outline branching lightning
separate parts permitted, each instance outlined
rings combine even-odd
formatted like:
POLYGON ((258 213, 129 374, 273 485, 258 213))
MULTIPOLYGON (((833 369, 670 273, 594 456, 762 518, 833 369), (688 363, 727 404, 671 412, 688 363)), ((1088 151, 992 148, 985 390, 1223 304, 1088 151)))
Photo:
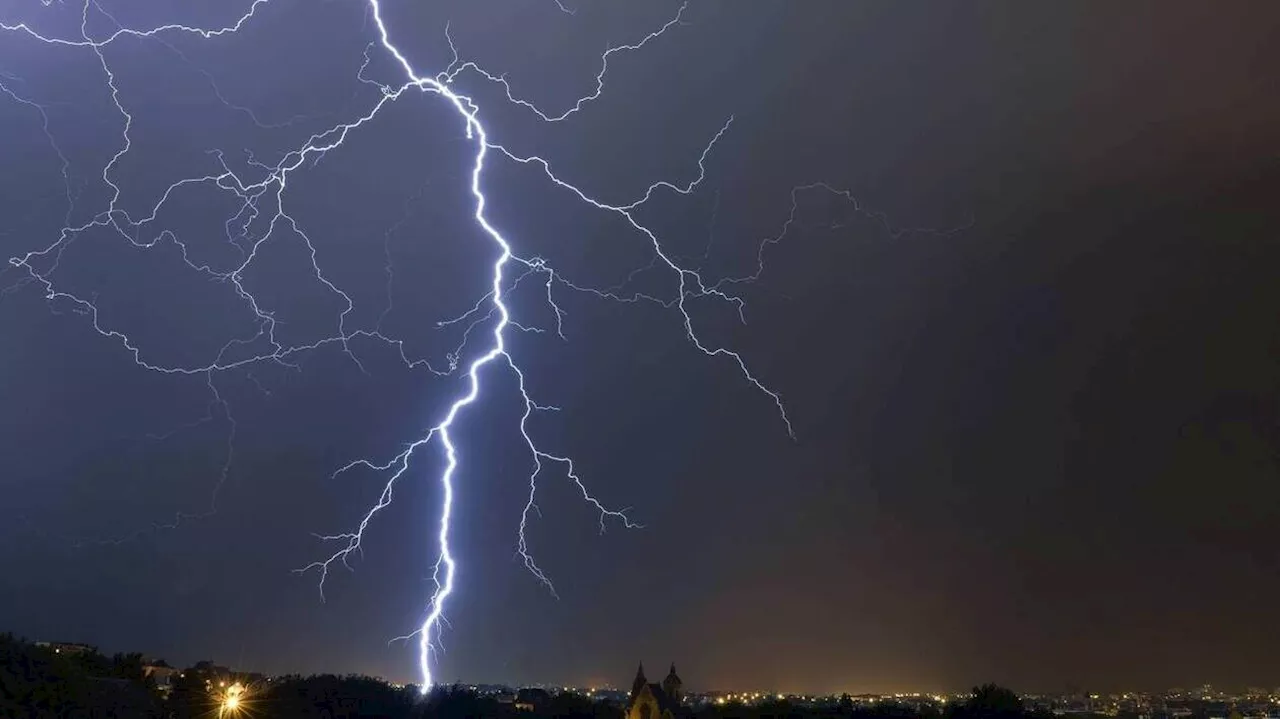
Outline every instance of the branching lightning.
MULTIPOLYGON (((93 55, 122 124, 119 147, 102 168, 100 178, 110 195, 105 207, 80 224, 72 223, 77 201, 69 176, 70 163, 51 129, 46 108, 21 89, 21 78, 0 74, 0 97, 32 109, 59 160, 66 187, 67 219, 54 241, 8 260, 19 279, 2 290, 7 294, 34 285, 51 305, 68 306, 84 316, 94 332, 124 349, 141 369, 164 374, 202 376, 210 391, 209 414, 199 422, 226 418, 229 449, 208 511, 216 510, 217 495, 230 473, 236 424, 214 378, 237 369, 266 393, 251 369, 268 361, 293 368, 299 355, 330 346, 343 352, 361 371, 365 370, 352 345, 355 340, 379 342, 395 349, 406 366, 444 375, 464 374, 465 391, 453 399, 438 421, 388 460, 358 459, 335 471, 335 476, 359 467, 387 477, 378 500, 349 532, 319 536, 337 549, 297 571, 317 574, 321 596, 334 565, 350 566, 352 555, 361 551, 367 527, 391 504, 396 486, 407 475, 419 450, 437 441, 446 461, 437 479, 442 495, 435 537, 438 552, 432 575, 434 586, 423 620, 415 631, 424 690, 433 684, 433 665, 458 564, 450 543, 455 481, 463 456, 454 421, 481 398, 486 373, 504 368, 513 373, 524 407, 518 424, 533 464, 515 546, 528 571, 554 595, 554 584, 535 560, 525 531, 537 508, 538 482, 544 471, 562 470, 587 504, 598 511, 600 532, 611 523, 629 528, 640 526, 622 509, 609 508, 591 493, 570 456, 543 449, 527 425, 533 414, 559 408, 535 402, 524 372, 508 347, 508 330, 543 332, 552 329, 520 324, 507 300, 513 290, 529 278, 542 281, 546 305, 554 312, 556 335, 563 339, 566 314, 554 299, 558 289, 624 302, 652 302, 677 312, 684 336, 697 351, 732 364, 751 387, 772 402, 787 433, 795 436, 781 396, 750 369, 742 354, 702 339, 686 302, 707 297, 732 305, 745 322, 744 301, 729 290, 762 275, 766 248, 782 241, 795 220, 798 193, 821 190, 841 195, 862 213, 851 194, 817 182, 792 191, 792 213, 780 233, 759 243, 757 270, 749 275, 712 281, 665 248, 657 234, 638 219, 636 211, 659 193, 691 194, 706 180, 706 160, 733 123, 731 116, 710 139, 697 161, 698 175, 688 182, 656 181, 635 199, 604 201, 555 171, 547 158, 513 152, 490 135, 476 102, 456 88, 468 76, 500 86, 507 102, 551 123, 565 121, 604 94, 610 58, 650 46, 682 23, 684 5, 662 26, 631 43, 611 47, 602 54, 593 88, 561 111, 549 111, 520 96, 505 77, 461 59, 446 26, 444 35, 454 55, 451 65, 434 75, 418 71, 398 45, 384 15, 383 0, 366 0, 373 35, 355 77, 377 88, 377 99, 355 117, 313 134, 273 164, 249 156, 238 171, 220 150, 208 153, 213 169, 171 182, 144 216, 134 217, 121 208, 116 168, 132 148, 134 118, 122 100, 107 50, 123 37, 162 42, 186 61, 165 37, 185 34, 207 39, 233 34, 252 22, 269 0, 256 0, 231 24, 209 29, 174 23, 143 29, 124 27, 95 0, 84 0, 78 37, 59 37, 36 30, 29 22, 0 22, 5 34, 93 55), (390 284, 394 277, 388 240, 399 223, 389 229, 384 243, 389 300, 375 327, 350 328, 347 321, 355 306, 352 297, 326 275, 304 222, 294 217, 286 200, 291 178, 334 150, 409 92, 431 93, 453 110, 474 150, 469 180, 473 220, 498 253, 487 274, 489 289, 461 316, 436 322, 436 327, 464 326, 460 342, 441 364, 410 356, 403 340, 384 333, 382 320, 391 309, 390 284), (253 317, 253 331, 227 341, 210 361, 189 365, 164 364, 102 316, 94 300, 59 287, 55 276, 62 256, 77 238, 93 230, 112 231, 138 249, 174 246, 189 269, 228 286, 253 317), (497 161, 533 168, 556 187, 593 210, 618 216, 652 247, 652 260, 615 287, 595 288, 563 276, 545 258, 518 254, 510 238, 490 222, 483 179, 497 161), (264 245, 284 232, 296 236, 308 248, 311 274, 342 304, 334 334, 303 344, 285 344, 277 335, 277 319, 243 283, 264 245), (183 240, 156 220, 172 198, 198 186, 235 196, 239 208, 224 222, 226 241, 239 252, 239 264, 226 269, 192 261, 183 240), (674 297, 661 297, 627 289, 640 273, 654 269, 672 273, 678 284, 674 297), (377 52, 394 62, 401 76, 396 82, 382 83, 366 75, 377 52), (102 37, 89 32, 93 13, 116 26, 102 37)), ((207 72, 201 71, 217 99, 263 128, 283 126, 261 122, 251 109, 230 102, 207 72)), ((179 513, 170 526, 197 515, 179 513)), ((556 0, 560 11, 573 11, 556 0)))

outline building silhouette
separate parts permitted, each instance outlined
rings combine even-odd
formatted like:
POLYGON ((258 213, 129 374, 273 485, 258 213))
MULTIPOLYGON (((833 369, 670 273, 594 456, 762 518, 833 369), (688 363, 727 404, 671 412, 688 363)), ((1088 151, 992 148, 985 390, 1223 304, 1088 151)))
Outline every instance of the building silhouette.
POLYGON ((634 679, 626 710, 626 719, 676 719, 682 716, 683 686, 673 663, 667 676, 660 684, 647 682, 641 662, 634 679))

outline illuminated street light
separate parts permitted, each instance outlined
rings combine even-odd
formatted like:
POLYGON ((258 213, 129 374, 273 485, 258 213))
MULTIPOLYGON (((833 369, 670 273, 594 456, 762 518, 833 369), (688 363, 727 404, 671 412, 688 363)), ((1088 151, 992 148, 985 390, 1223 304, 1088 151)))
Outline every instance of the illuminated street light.
MULTIPOLYGON (((218 713, 218 717, 233 716, 237 716, 244 707, 244 701, 245 687, 237 681, 225 689, 222 696, 219 704, 218 713)), ((220 686, 224 684, 224 682, 220 682, 220 686)))

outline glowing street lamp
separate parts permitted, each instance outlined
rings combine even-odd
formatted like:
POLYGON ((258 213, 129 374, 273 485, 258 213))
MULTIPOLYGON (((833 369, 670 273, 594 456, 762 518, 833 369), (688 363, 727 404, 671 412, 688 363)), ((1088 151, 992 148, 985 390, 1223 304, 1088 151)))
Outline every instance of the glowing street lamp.
POLYGON ((239 715, 244 706, 244 701, 245 687, 237 681, 225 689, 220 702, 218 712, 219 717, 239 715))

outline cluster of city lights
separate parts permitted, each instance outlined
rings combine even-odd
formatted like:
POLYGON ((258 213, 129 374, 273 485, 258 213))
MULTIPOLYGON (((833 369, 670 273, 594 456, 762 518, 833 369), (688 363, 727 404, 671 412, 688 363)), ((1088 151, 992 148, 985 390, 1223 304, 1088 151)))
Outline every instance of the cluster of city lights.
MULTIPOLYGON (((716 704, 723 705, 731 702, 750 703, 758 702, 763 700, 768 701, 771 697, 770 693, 750 692, 743 692, 736 694, 729 694, 716 698, 716 704)), ((787 700, 788 696, 780 693, 771 696, 776 700, 781 701, 787 700)), ((809 701, 810 697, 806 696, 793 697, 802 701, 809 701)))

